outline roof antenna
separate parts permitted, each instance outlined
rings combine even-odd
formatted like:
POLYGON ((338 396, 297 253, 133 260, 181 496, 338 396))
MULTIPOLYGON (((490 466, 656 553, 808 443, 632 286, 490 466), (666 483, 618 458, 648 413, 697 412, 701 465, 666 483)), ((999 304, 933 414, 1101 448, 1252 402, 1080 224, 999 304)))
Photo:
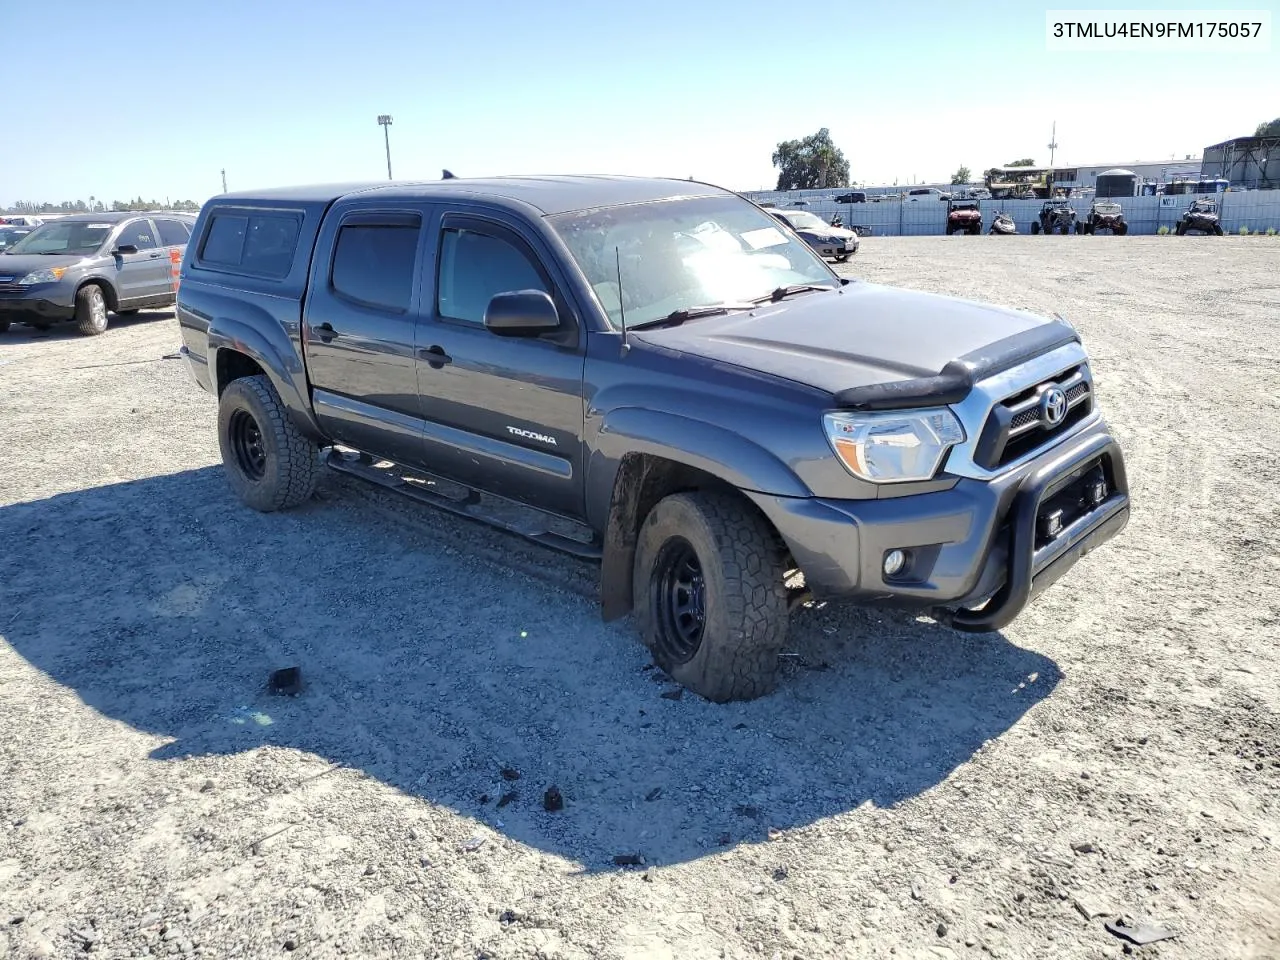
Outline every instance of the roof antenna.
POLYGON ((619 308, 621 327, 621 350, 624 356, 629 350, 629 344, 627 340, 625 313, 625 308, 623 302, 621 273, 620 266, 620 254, 619 247, 615 244, 615 261, 618 290, 619 308))
POLYGON ((447 169, 443 169, 442 174, 442 179, 453 179, 458 178, 451 171, 447 169))

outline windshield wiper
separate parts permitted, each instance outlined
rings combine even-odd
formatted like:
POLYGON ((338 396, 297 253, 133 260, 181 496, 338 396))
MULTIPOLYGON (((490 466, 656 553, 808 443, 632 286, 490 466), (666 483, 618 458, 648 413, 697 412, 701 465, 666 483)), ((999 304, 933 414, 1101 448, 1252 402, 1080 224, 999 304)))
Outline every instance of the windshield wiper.
POLYGON ((712 305, 693 306, 676 310, 665 316, 627 325, 627 331, 662 326, 677 326, 689 320, 726 314, 734 310, 751 310, 755 303, 723 303, 712 305))
POLYGON ((753 302, 757 304, 767 302, 778 302, 791 295, 805 292, 836 289, 832 286, 827 284, 808 284, 795 284, 776 288, 768 294, 756 298, 753 302))

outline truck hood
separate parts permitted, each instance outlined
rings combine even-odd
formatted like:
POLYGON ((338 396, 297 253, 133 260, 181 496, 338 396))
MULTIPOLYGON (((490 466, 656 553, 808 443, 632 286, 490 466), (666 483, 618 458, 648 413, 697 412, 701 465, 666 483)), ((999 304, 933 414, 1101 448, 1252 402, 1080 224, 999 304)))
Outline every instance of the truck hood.
POLYGON ((638 331, 632 336, 653 345, 724 362, 804 384, 835 395, 852 388, 936 376, 952 361, 1039 326, 1057 322, 1027 313, 972 301, 856 281, 836 291, 804 294, 751 311, 694 320, 682 326, 638 331))
POLYGON ((0 253, 0 283, 12 282, 34 271, 49 269, 55 267, 69 267, 79 263, 86 258, 81 255, 29 255, 0 253), (12 276, 13 280, 5 279, 12 276))

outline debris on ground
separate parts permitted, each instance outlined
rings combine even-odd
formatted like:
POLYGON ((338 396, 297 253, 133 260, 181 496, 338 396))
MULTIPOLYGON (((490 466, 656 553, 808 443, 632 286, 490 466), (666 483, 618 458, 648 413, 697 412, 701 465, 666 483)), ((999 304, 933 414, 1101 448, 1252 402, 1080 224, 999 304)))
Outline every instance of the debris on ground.
POLYGON ((279 696, 295 696, 302 691, 302 678, 300 666, 292 666, 274 671, 270 676, 268 682, 268 690, 271 694, 279 696))
POLYGON ((661 786, 657 786, 650 790, 645 796, 645 800, 651 802, 660 798, 663 792, 661 786))
POLYGON ((613 863, 617 866, 641 866, 645 864, 645 859, 639 852, 633 853, 618 854, 613 857, 613 863))
POLYGON ((496 809, 502 809, 510 803, 518 799, 518 792, 514 791, 509 791, 502 794, 496 804, 496 809))
POLYGON ((509 781, 514 781, 520 779, 521 775, 518 770, 510 767, 503 767, 500 772, 503 779, 509 781))
POLYGON ((682 698, 684 691, 684 687, 677 687, 673 689, 664 692, 660 695, 662 699, 674 700, 679 700, 682 698))
POLYGON ((1105 928, 1114 935, 1140 946, 1176 937, 1177 933, 1153 924, 1137 923, 1131 922, 1129 918, 1121 917, 1111 921, 1104 922, 1105 928))
POLYGON ((543 803, 544 809, 549 812, 556 812, 562 810, 564 806, 563 796, 558 788, 554 785, 545 790, 543 803))

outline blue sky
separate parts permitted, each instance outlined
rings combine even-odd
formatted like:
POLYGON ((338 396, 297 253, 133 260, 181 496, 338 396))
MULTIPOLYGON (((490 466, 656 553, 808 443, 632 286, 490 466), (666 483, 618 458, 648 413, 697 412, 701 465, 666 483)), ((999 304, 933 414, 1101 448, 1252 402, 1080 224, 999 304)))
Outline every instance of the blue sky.
MULTIPOLYGON (((767 0, 558 0, 554 3, 459 0, 272 0, 126 4, 63 0, 51 25, 48 5, 0 0, 0 47, 9 53, 31 48, 29 83, 10 73, 0 166, 0 201, 144 197, 203 200, 220 191, 219 169, 226 168, 229 188, 384 178, 386 159, 376 115, 389 112, 395 178, 437 178, 443 166, 458 174, 604 172, 694 177, 740 190, 772 186, 771 153, 776 143, 828 126, 860 182, 945 180, 962 163, 976 171, 1026 155, 1047 163, 1051 123, 1056 119, 1059 164, 1180 158, 1280 115, 1280 43, 1269 54, 1177 56, 1136 51, 1110 55, 1046 52, 1044 10, 1082 3, 871 3, 798 4, 767 0)), ((1271 11, 1277 26, 1276 0, 1229 5, 1271 11)), ((1124 7, 1175 8, 1133 0, 1124 7)))

